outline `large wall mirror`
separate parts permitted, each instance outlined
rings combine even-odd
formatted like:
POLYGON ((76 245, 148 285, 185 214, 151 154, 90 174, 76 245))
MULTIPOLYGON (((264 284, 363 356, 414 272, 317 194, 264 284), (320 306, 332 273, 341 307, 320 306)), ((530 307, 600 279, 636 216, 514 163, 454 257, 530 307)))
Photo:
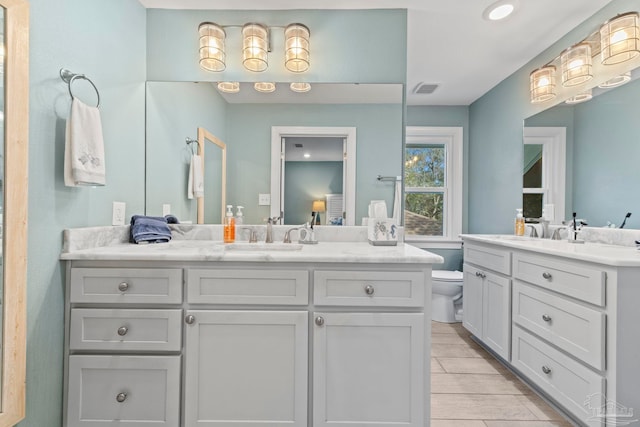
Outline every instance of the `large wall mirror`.
POLYGON ((26 319, 25 304, 26 290, 27 222, 28 118, 28 79, 29 15, 28 2, 24 0, 0 0, 0 42, 1 46, 0 69, 2 89, 0 96, 0 122, 1 136, 0 154, 2 161, 0 168, 0 192, 2 196, 0 210, 1 268, 0 283, 0 298, 1 350, 0 427, 11 427, 25 417, 26 319))
MULTIPOLYGON (((288 83, 276 83, 275 92, 257 93, 253 83, 240 83, 240 92, 233 94, 220 92, 213 82, 175 82, 147 82, 146 93, 147 117, 146 176, 146 214, 162 215, 164 205, 168 205, 181 222, 196 222, 196 203, 187 198, 188 161, 191 151, 185 141, 199 127, 204 127, 225 142, 227 158, 226 177, 226 204, 244 206, 244 223, 259 224, 281 210, 280 200, 285 200, 287 223, 298 223, 309 220, 313 201, 344 193, 344 223, 354 224, 364 215, 370 199, 387 199, 387 204, 392 205, 393 186, 376 181, 377 174, 397 176, 401 169, 402 144, 403 84, 384 84, 316 83, 305 93, 293 92, 288 83), (297 145, 320 148, 338 147, 337 155, 325 153, 328 157, 320 157, 319 150, 313 151, 323 163, 289 158, 282 185, 274 184, 272 176, 278 176, 279 162, 272 162, 272 130, 276 128, 316 129, 318 139, 290 140, 288 153, 293 154, 297 145), (344 137, 350 132, 335 134, 324 130, 354 129, 352 145, 346 144, 344 137), (270 196, 268 203, 260 203, 260 194, 270 196), (301 182, 311 182, 301 188, 301 182), (290 185, 284 181, 288 176, 290 185)), ((207 155, 205 169, 204 223, 221 223, 220 176, 220 160, 207 155)), ((321 224, 330 225, 326 218, 333 218, 335 224, 337 215, 330 216, 325 202, 325 212, 321 214, 321 224)), ((294 133, 283 136, 311 138, 310 134, 301 135, 294 133)))

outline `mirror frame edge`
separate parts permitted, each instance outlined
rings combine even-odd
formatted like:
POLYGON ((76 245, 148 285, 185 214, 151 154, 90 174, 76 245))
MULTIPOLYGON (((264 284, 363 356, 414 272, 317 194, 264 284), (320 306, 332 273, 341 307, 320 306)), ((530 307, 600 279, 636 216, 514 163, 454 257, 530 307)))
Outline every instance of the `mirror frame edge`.
POLYGON ((28 190, 29 72, 29 4, 27 0, 0 0, 0 4, 5 10, 5 45, 6 49, 5 78, 5 175, 3 251, 4 284, 3 317, 2 394, 2 405, 0 409, 0 427, 12 427, 26 416, 26 305, 28 190))

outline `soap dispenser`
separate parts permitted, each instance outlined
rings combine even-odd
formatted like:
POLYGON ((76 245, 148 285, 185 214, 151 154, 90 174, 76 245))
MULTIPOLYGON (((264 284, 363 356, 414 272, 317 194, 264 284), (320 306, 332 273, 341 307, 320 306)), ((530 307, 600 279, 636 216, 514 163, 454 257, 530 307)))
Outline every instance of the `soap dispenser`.
POLYGON ((232 209, 232 205, 227 205, 227 211, 225 217, 223 235, 223 239, 224 243, 233 243, 235 239, 235 219, 233 215, 232 209))
POLYGON ((517 214, 515 220, 515 235, 518 236, 524 236, 525 232, 525 222, 523 214, 523 209, 519 208, 521 209, 515 209, 517 210, 517 214))
POLYGON ((242 206, 237 206, 236 210, 236 214, 235 221, 236 226, 242 225, 243 223, 243 213, 242 209, 245 208, 242 206))

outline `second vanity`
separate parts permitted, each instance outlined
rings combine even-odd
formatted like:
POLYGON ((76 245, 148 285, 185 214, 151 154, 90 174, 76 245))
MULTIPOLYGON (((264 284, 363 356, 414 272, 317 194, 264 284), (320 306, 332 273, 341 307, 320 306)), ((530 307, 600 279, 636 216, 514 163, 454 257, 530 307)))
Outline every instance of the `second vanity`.
POLYGON ((574 244, 567 242, 507 236, 464 235, 464 325, 489 350, 578 422, 590 426, 640 424, 634 410, 640 409, 638 386, 640 382, 640 333, 640 253, 635 248, 592 243, 574 244))
POLYGON ((272 250, 231 249, 211 240, 174 240, 167 244, 140 246, 116 242, 84 249, 68 248, 62 257, 67 265, 66 332, 66 427, 107 425, 130 426, 336 426, 423 427, 429 418, 430 377, 429 373, 431 264, 443 262, 441 257, 403 244, 396 247, 373 247, 364 241, 320 243, 299 248, 274 245, 272 250))

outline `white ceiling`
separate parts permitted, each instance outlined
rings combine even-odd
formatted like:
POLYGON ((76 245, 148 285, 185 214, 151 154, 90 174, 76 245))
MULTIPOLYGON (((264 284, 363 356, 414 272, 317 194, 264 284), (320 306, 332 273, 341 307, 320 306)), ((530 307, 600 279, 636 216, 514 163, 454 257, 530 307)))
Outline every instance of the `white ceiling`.
POLYGON ((309 9, 369 9, 408 8, 407 105, 469 105, 612 0, 515 0, 520 3, 513 15, 503 21, 491 22, 482 18, 483 10, 496 0, 304 0, 159 0, 138 0, 147 8, 185 9, 252 10, 309 9), (440 85, 434 93, 421 95, 411 93, 421 82, 440 85))

